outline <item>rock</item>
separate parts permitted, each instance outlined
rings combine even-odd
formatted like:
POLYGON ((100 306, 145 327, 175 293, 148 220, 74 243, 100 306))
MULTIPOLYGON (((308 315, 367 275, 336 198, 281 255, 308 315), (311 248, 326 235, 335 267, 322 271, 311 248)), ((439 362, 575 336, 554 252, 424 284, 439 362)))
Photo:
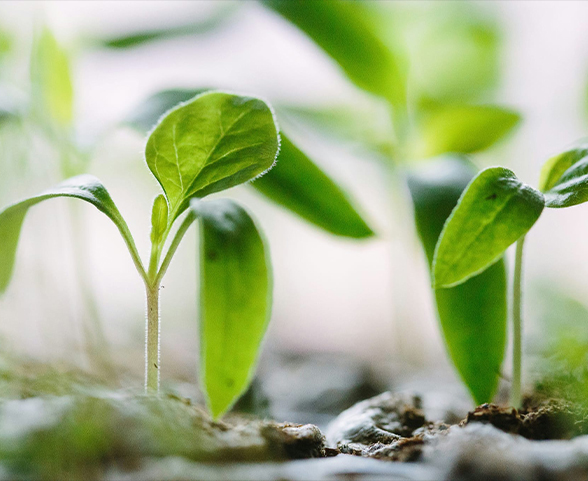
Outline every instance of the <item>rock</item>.
POLYGON ((395 394, 387 392, 372 398, 361 402, 341 414, 328 428, 327 435, 329 442, 337 446, 341 453, 359 456, 396 461, 416 461, 420 456, 423 447, 429 439, 445 431, 448 427, 442 423, 428 423, 421 409, 420 398, 409 394, 395 394))

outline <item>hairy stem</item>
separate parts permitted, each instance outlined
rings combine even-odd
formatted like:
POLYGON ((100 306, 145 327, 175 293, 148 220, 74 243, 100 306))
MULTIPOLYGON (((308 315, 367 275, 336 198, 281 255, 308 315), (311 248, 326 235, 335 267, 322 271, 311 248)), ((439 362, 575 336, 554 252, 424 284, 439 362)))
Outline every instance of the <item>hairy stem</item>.
POLYGON ((524 236, 517 241, 516 248, 512 297, 513 346, 513 361, 512 382, 510 399, 511 405, 518 409, 522 406, 521 394, 522 334, 522 267, 524 240, 524 236))
POLYGON ((159 268, 157 269, 161 252, 161 247, 169 231, 163 236, 163 241, 152 247, 149 271, 145 278, 147 304, 145 360, 145 392, 150 394, 159 392, 160 378, 160 325, 159 302, 159 291, 162 280, 180 243, 188 229, 197 217, 191 213, 183 220, 171 243, 166 255, 159 268))
POLYGON ((146 290, 147 303, 146 322, 145 370, 145 389, 146 393, 158 393, 160 382, 160 326, 159 303, 159 285, 151 286, 147 285, 146 290))

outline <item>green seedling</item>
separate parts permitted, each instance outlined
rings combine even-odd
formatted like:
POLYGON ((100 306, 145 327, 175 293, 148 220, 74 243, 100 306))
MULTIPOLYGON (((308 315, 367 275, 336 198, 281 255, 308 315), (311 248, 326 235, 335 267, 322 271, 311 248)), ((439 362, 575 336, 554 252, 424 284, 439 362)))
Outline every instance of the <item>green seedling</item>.
POLYGON ((162 280, 187 230, 198 219, 200 228, 200 376, 210 411, 215 418, 227 411, 247 387, 253 374, 260 346, 270 318, 272 285, 270 262, 263 240, 254 222, 245 209, 229 199, 201 200, 206 196, 249 181, 263 174, 273 166, 279 150, 279 134, 272 110, 263 100, 219 92, 208 92, 178 106, 166 114, 150 133, 145 150, 146 163, 164 191, 154 199, 151 220, 151 252, 148 264, 142 262, 127 224, 106 189, 98 179, 90 175, 76 176, 41 194, 12 205, 0 212, 0 293, 6 289, 12 274, 21 227, 28 209, 39 202, 56 197, 72 197, 89 202, 113 221, 127 246, 134 264, 145 285, 147 304, 145 369, 145 388, 148 393, 158 393, 160 383, 160 338, 159 293, 162 280))
MULTIPOLYGON (((523 183, 511 171, 502 167, 491 167, 480 172, 467 186, 444 226, 435 249, 433 263, 433 288, 438 289, 455 288, 486 272, 500 260, 508 247, 516 242, 515 262, 511 298, 513 343, 513 358, 511 404, 517 408, 521 407, 522 319, 522 267, 525 236, 539 218, 544 208, 562 208, 580 204, 588 200, 588 146, 584 143, 548 160, 542 168, 538 190, 523 183)), ((471 317, 465 327, 475 326, 478 320, 471 317)))

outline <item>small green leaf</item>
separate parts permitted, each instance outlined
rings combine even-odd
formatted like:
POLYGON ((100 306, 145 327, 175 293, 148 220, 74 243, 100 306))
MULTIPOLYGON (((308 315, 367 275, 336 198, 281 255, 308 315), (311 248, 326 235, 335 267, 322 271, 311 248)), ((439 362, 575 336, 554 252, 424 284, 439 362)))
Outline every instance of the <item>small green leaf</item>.
POLYGON ((477 175, 466 189, 445 225, 435 250, 434 269, 434 288, 455 286, 481 272, 499 259, 507 248, 528 232, 539 217, 544 207, 544 197, 540 192, 521 182, 512 171, 501 167, 493 167, 484 170, 477 175))
POLYGON ((219 92, 207 92, 174 109, 163 118, 151 133, 146 146, 146 158, 148 166, 161 185, 168 200, 172 221, 188 207, 189 199, 193 197, 200 198, 251 180, 271 168, 275 161, 279 147, 278 129, 270 107, 260 99, 240 96, 219 92))
MULTIPOLYGON (((491 402, 499 384, 499 375, 505 352, 507 309, 505 261, 501 260, 482 273, 453 288, 434 290, 439 319, 448 352, 458 372, 471 393, 476 404, 491 402)), ((408 184, 413 200, 417 229, 431 268, 436 244, 445 222, 451 213, 463 191, 477 171, 467 159, 459 157, 443 157, 428 162, 418 169, 413 169, 408 176, 408 184)))
POLYGON ((151 226, 151 244, 158 244, 166 230, 168 223, 168 206, 164 194, 159 194, 154 200, 152 211, 151 226))
POLYGON ((459 106, 453 105, 436 109, 427 115, 421 126, 421 134, 415 149, 416 157, 430 157, 449 152, 458 153, 472 153, 486 149, 498 141, 511 131, 520 122, 520 116, 514 111, 499 107, 491 106, 459 106))
POLYGON ((170 89, 161 91, 154 94, 139 104, 135 110, 125 119, 124 123, 140 132, 147 132, 153 128, 164 114, 174 107, 183 102, 190 100, 203 93, 213 89, 205 88, 199 89, 170 89))
POLYGON ((272 286, 270 263, 263 241, 254 223, 246 211, 231 200, 221 199, 210 201, 192 200, 191 207, 200 220, 200 287, 201 291, 200 306, 200 361, 201 379, 211 413, 216 419, 227 411, 245 391, 250 383, 256 366, 259 350, 270 319, 272 286))
POLYGON ((130 250, 136 253, 134 242, 127 225, 107 191, 98 179, 90 175, 83 175, 71 178, 40 194, 9 206, 0 213, 0 293, 5 291, 11 279, 15 260, 16 251, 22 224, 29 208, 45 200, 60 197, 72 197, 91 203, 113 221, 121 233, 130 250))
POLYGON ((546 206, 552 208, 562 208, 580 204, 588 200, 588 146, 582 143, 580 146, 553 157, 546 162, 542 168, 540 180, 540 189, 544 193, 546 206))
POLYGON ((361 88, 387 99, 394 105, 405 103, 404 68, 394 54, 378 37, 362 2, 283 0, 264 0, 263 4, 277 12, 302 30, 320 47, 337 62, 351 81, 361 88))
POLYGON ((32 95, 34 107, 38 114, 42 117, 61 126, 69 126, 73 118, 73 90, 68 56, 51 33, 47 28, 43 28, 41 32, 35 37, 31 59, 31 73, 32 95))
POLYGON ((294 212, 306 220, 333 234, 355 238, 363 238, 375 235, 353 206, 344 192, 282 133, 281 148, 277 164, 270 172, 253 182, 252 186, 272 200, 294 212))

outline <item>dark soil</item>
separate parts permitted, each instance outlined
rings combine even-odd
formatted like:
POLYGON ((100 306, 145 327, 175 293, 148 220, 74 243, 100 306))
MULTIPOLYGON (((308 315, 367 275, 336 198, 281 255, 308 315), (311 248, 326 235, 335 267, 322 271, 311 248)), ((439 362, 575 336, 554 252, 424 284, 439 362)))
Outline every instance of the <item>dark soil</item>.
POLYGON ((485 404, 468 413, 467 417, 459 425, 463 426, 476 422, 491 424, 501 430, 513 434, 518 434, 528 439, 535 440, 541 440, 570 439, 579 435, 585 434, 588 426, 581 410, 575 407, 569 402, 557 399, 547 399, 539 401, 529 397, 526 401, 524 407, 518 411, 511 407, 503 407, 493 404, 485 404))

